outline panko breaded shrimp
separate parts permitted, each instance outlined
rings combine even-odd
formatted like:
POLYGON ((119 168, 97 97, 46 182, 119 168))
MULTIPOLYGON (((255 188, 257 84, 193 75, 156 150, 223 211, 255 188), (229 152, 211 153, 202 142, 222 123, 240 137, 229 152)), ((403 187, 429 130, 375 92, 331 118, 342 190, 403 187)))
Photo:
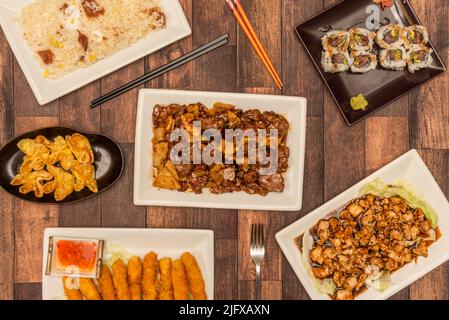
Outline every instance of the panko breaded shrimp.
POLYGON ((140 258, 136 256, 129 259, 127 269, 129 285, 129 289, 131 297, 131 300, 142 300, 142 290, 141 285, 142 287, 143 268, 142 263, 140 258))
POLYGON ((117 300, 130 300, 131 298, 128 285, 127 273, 127 269, 125 264, 122 259, 118 259, 112 266, 113 278, 113 282, 115 287, 117 300))
POLYGON ((160 283, 159 300, 173 300, 174 298, 173 288, 172 281, 172 262, 170 258, 164 258, 159 261, 160 275, 160 283))
POLYGON ((82 292, 78 289, 78 285, 74 285, 77 281, 78 280, 74 278, 64 277, 62 279, 64 291, 66 296, 68 300, 83 300, 81 293, 82 292))
POLYGON ((101 296, 93 280, 94 279, 86 278, 80 278, 79 280, 79 284, 80 290, 82 294, 85 298, 87 300, 101 300, 101 296))
POLYGON ((143 300, 156 300, 158 297, 158 277, 159 266, 156 252, 150 252, 144 257, 143 266, 143 277, 142 284, 143 296, 143 300))
POLYGON ((205 285, 202 273, 196 260, 189 252, 184 252, 181 257, 181 260, 184 266, 192 295, 192 300, 207 300, 207 296, 205 290, 205 285))
POLYGON ((98 279, 101 295, 103 300, 116 300, 116 295, 111 272, 108 266, 104 264, 102 266, 101 275, 99 279, 98 279))
POLYGON ((174 295, 174 300, 189 300, 190 298, 187 277, 184 266, 181 260, 174 260, 172 263, 172 275, 171 273, 174 295))

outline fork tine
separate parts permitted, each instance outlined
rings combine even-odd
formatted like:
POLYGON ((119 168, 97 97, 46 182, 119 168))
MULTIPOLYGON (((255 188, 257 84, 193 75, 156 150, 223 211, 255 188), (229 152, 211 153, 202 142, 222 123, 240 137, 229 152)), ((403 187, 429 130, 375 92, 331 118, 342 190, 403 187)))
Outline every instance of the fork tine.
POLYGON ((265 225, 261 224, 261 245, 263 248, 264 244, 264 226, 265 225))
POLYGON ((253 223, 251 226, 251 235, 250 246, 251 248, 254 247, 255 241, 255 237, 256 235, 255 230, 255 226, 253 223))
POLYGON ((258 237, 258 249, 262 249, 261 248, 263 245, 263 240, 261 236, 262 225, 259 222, 258 224, 258 231, 257 229, 258 237))

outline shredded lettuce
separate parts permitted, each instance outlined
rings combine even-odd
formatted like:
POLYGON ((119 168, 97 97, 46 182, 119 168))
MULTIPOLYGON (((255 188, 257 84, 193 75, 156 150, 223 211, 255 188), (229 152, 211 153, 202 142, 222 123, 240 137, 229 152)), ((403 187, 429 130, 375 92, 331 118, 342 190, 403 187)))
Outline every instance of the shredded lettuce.
POLYGON ((434 229, 438 226, 438 217, 436 213, 430 205, 426 201, 416 190, 410 183, 402 178, 397 179, 390 185, 385 184, 382 180, 378 178, 372 182, 364 186, 360 191, 361 195, 371 194, 376 196, 390 198, 388 197, 398 196, 405 200, 408 205, 414 209, 418 208, 422 209, 426 217, 429 221, 434 229))
POLYGON ((392 283, 390 273, 386 272, 376 272, 369 276, 365 282, 366 286, 371 289, 374 289, 378 291, 383 292, 387 290, 391 285, 392 283))
POLYGON ((104 259, 105 264, 111 267, 118 259, 122 259, 125 263, 125 265, 128 261, 133 255, 132 253, 128 251, 120 245, 116 243, 107 243, 105 248, 104 259))

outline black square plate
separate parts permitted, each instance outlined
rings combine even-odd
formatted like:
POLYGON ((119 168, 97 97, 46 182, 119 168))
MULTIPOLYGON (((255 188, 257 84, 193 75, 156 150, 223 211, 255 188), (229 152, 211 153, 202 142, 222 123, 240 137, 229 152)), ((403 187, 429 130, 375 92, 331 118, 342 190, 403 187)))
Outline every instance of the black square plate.
MULTIPOLYGON (((368 18, 367 7, 374 4, 371 0, 343 0, 343 1, 327 9, 296 27, 297 34, 325 82, 348 124, 352 125, 389 104, 400 97, 444 72, 446 68, 443 62, 430 40, 429 45, 434 51, 433 55, 434 61, 431 67, 412 73, 408 72, 407 68, 403 71, 392 71, 384 69, 379 64, 377 68, 365 74, 356 74, 349 71, 335 74, 325 73, 321 65, 321 56, 322 50, 321 39, 326 30, 332 29, 336 30, 341 29, 346 30, 352 27, 359 27, 366 28, 365 22, 368 18), (350 104, 350 99, 360 93, 364 94, 370 105, 364 110, 353 110, 350 104)), ((390 24, 417 25, 421 24, 415 12, 407 0, 395 0, 394 6, 380 12, 380 25, 390 24)))

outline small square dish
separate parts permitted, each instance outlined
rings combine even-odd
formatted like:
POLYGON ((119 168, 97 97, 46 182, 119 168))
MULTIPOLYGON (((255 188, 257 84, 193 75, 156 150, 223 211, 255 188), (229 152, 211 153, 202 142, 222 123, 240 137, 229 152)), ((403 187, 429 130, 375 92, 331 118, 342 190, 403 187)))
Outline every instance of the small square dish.
MULTIPOLYGON (((353 233, 357 243, 359 240, 363 250, 369 249, 367 257, 364 252, 358 256, 366 258, 371 269, 360 267, 360 262, 351 262, 357 257, 356 251, 352 251, 350 260, 344 260, 348 253, 339 250, 339 243, 335 242, 333 237, 341 237, 331 233, 329 240, 330 244, 322 245, 332 251, 334 247, 340 253, 335 257, 338 258, 337 272, 340 265, 349 261, 352 266, 357 266, 363 275, 368 275, 368 279, 362 280, 364 284, 353 298, 360 300, 382 300, 387 299, 447 261, 449 257, 449 253, 447 249, 449 245, 449 203, 438 185, 416 150, 412 150, 342 193, 322 206, 276 234, 276 239, 288 261, 310 297, 314 300, 327 300, 332 299, 323 286, 324 282, 317 282, 319 275, 316 271, 321 271, 322 260, 317 263, 306 259, 299 248, 306 248, 298 244, 301 236, 313 233, 313 241, 320 241, 321 234, 317 239, 316 227, 318 223, 329 222, 328 218, 338 212, 341 219, 345 219, 341 210, 350 204, 361 203, 356 201, 374 193, 362 191, 362 188, 380 180, 387 184, 395 184, 397 180, 407 181, 408 185, 413 187, 415 199, 420 199, 419 205, 407 203, 412 208, 395 215, 396 208, 383 207, 380 211, 376 211, 375 222, 373 229, 374 240, 368 244, 362 244, 362 234, 353 233), (430 221, 435 232, 432 240, 423 235, 411 235, 411 239, 404 235, 407 229, 407 223, 415 223, 408 219, 412 210, 415 218, 430 221), (387 218, 379 225, 378 218, 392 216, 396 219, 396 224, 389 224, 387 218), (379 275, 379 269, 383 275, 388 274, 388 278, 380 277, 371 279, 371 275, 379 275), (385 239, 381 234, 385 234, 385 229, 381 230, 375 228, 391 228, 385 239), (378 254, 382 254, 382 260, 374 261, 378 254), (422 245, 425 249, 422 253, 416 248, 422 245), (394 252, 388 247, 389 243, 394 244, 394 252), (405 240, 403 248, 395 246, 405 240), (381 245, 380 251, 376 251, 375 244, 381 245), (417 256, 401 255, 407 252, 417 256), (398 251, 399 257, 391 254, 398 251), (377 281, 375 286, 369 280, 377 281), (424 215, 415 214, 424 211, 424 215), (419 241, 419 245, 414 242, 409 240, 419 241), (312 272, 311 266, 316 269, 312 272), (373 267, 378 267, 376 272, 373 267), (383 256, 386 251, 388 255, 383 256)), ((331 286, 334 293, 341 288, 337 284, 341 281, 330 274, 318 279, 330 279, 327 283, 331 286)), ((396 190, 392 195, 374 199, 388 199, 408 198, 396 190)), ((365 211, 361 216, 361 223, 356 228, 363 228, 372 222, 363 219, 368 216, 365 211)), ((311 253, 309 259, 316 259, 311 253)), ((345 237, 343 243, 348 244, 345 237)), ((383 206, 389 202, 382 202, 383 206)), ((347 289, 345 281, 343 287, 347 289)), ((353 212, 349 209, 351 216, 353 212)))
POLYGON ((306 123, 306 98, 277 96, 229 93, 203 92, 143 89, 139 95, 135 147, 134 188, 134 204, 149 206, 171 206, 234 209, 289 211, 295 211, 300 210, 302 202, 306 123), (257 194, 250 194, 243 191, 215 194, 206 189, 200 194, 170 190, 160 189, 153 186, 153 119, 153 110, 156 105, 163 105, 180 104, 184 105, 195 104, 199 102, 206 107, 212 107, 215 103, 230 104, 244 112, 251 110, 258 109, 260 113, 272 111, 282 115, 289 123, 288 136, 285 143, 289 150, 288 167, 283 176, 283 192, 270 192, 265 196, 257 194))
POLYGON ((62 300, 66 299, 62 282, 62 277, 59 275, 47 275, 46 264, 47 264, 49 240, 59 238, 84 239, 102 239, 104 243, 103 257, 102 262, 111 267, 108 259, 114 259, 121 258, 126 264, 133 255, 142 258, 150 252, 157 253, 157 259, 167 258, 178 259, 185 252, 189 252, 196 260, 203 276, 207 298, 213 301, 214 295, 214 231, 203 230, 153 229, 118 229, 96 228, 47 228, 44 233, 42 288, 42 296, 43 300, 62 300))
MULTIPOLYGON (((352 125, 382 108, 412 90, 420 86, 446 71, 446 67, 431 40, 426 45, 434 52, 430 54, 433 60, 429 67, 412 73, 406 68, 402 71, 387 70, 378 63, 376 68, 365 73, 355 73, 350 70, 336 73, 325 72, 322 65, 322 54, 323 48, 321 39, 327 32, 339 30, 346 31, 355 27, 367 29, 375 33, 383 26, 390 24, 395 24, 403 26, 422 25, 408 0, 393 0, 393 7, 382 9, 371 0, 343 0, 297 26, 296 31, 303 45, 332 95, 348 125, 352 125), (368 104, 364 110, 351 107, 351 99, 360 95, 363 94, 368 104), (371 20, 377 7, 379 14, 379 21, 375 18, 371 20), (372 27, 367 21, 373 21, 372 27)), ((380 47, 374 44, 372 54, 380 57, 380 47)))
MULTIPOLYGON (((108 57, 95 63, 69 73, 57 79, 52 79, 44 77, 45 72, 25 40, 21 29, 15 18, 20 14, 21 8, 35 0, 0 0, 0 24, 19 64, 34 93, 39 104, 44 105, 80 88, 115 71, 164 47, 191 34, 191 29, 183 10, 178 0, 160 0, 159 4, 166 17, 166 28, 154 32, 108 57)), ((52 43, 58 48, 64 48, 64 43, 58 42, 51 38, 52 43)), ((58 9, 51 8, 54 13, 60 14, 58 9)), ((94 59, 95 55, 90 55, 89 59, 94 59)), ((95 31, 91 35, 101 34, 95 31)), ((108 37, 102 37, 107 41, 108 37)), ((86 49, 88 46, 84 43, 86 49)))

